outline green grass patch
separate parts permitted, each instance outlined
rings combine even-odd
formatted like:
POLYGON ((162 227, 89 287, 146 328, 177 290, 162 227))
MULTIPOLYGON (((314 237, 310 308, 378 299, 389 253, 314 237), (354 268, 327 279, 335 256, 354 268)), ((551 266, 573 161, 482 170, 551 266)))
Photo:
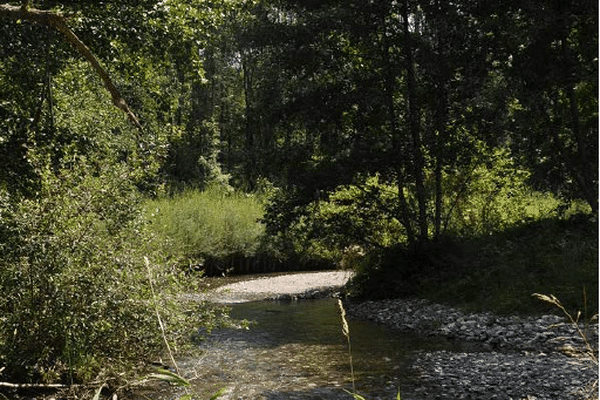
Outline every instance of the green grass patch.
POLYGON ((246 257, 254 256, 259 250, 264 233, 264 226, 260 221, 264 212, 262 199, 257 195, 237 192, 215 185, 203 191, 189 190, 175 196, 149 201, 145 205, 145 214, 154 232, 166 241, 164 252, 181 263, 200 264, 209 259, 224 259, 238 255, 246 257))

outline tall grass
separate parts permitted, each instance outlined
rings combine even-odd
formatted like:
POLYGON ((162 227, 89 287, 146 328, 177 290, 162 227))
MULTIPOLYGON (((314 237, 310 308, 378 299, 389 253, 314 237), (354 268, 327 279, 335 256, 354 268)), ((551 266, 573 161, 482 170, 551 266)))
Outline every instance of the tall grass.
MULTIPOLYGON (((581 322, 581 312, 577 312, 575 317, 567 310, 560 300, 553 295, 535 293, 531 295, 536 299, 551 305, 559 309, 566 318, 569 324, 573 326, 579 336, 582 340, 582 344, 579 348, 563 347, 563 350, 567 350, 571 355, 576 356, 584 361, 582 368, 591 368, 597 371, 599 366, 598 359, 598 349, 593 347, 588 337, 588 326, 594 321, 598 321, 598 315, 597 313, 586 321, 583 321, 583 329, 581 322)), ((598 379, 593 379, 578 391, 579 396, 584 400, 598 400, 598 379)), ((587 298, 585 291, 584 292, 584 297, 587 298)))
POLYGON ((236 192, 213 184, 203 191, 189 190, 175 196, 149 201, 145 206, 145 214, 154 232, 165 239, 167 243, 164 252, 173 258, 190 263, 200 263, 208 258, 222 259, 233 255, 252 256, 258 251, 264 232, 264 225, 259 222, 264 213, 262 199, 257 195, 236 192))
MULTIPOLYGON (((351 334, 348 322, 346 316, 346 312, 342 300, 338 299, 337 302, 338 307, 338 311, 340 315, 341 321, 341 330, 343 335, 347 341, 348 354, 350 367, 351 380, 352 386, 352 391, 344 389, 344 391, 350 395, 356 400, 367 400, 365 397, 357 393, 355 383, 355 377, 353 359, 351 340, 351 334)), ((396 400, 401 400, 400 388, 399 388, 396 396, 396 400)))

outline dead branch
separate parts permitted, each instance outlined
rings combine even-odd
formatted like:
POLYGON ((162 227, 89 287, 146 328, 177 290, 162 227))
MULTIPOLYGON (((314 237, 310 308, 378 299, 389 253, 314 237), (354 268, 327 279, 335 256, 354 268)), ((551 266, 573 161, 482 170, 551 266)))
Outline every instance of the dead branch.
POLYGON ((50 384, 28 383, 20 383, 0 382, 0 387, 4 387, 20 389, 60 389, 69 387, 71 385, 57 384, 50 384))
POLYGON ((61 13, 27 7, 25 2, 24 6, 19 7, 6 4, 0 4, 0 16, 18 20, 27 20, 38 24, 52 27, 61 33, 69 43, 71 43, 76 49, 90 64, 94 70, 101 78, 106 88, 111 95, 113 104, 124 112, 141 133, 143 129, 137 118, 128 106, 113 83, 107 71, 101 65, 89 49, 67 25, 65 16, 61 13))

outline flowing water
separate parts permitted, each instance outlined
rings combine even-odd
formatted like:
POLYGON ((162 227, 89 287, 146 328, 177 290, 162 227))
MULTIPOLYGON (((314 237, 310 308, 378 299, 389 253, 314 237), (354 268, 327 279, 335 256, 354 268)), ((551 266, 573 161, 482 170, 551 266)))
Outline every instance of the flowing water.
MULTIPOLYGON (((336 299, 322 299, 291 302, 260 301, 233 305, 230 313, 233 318, 255 321, 248 329, 222 329, 214 331, 201 346, 203 353, 201 357, 182 361, 180 367, 195 386, 195 390, 207 398, 221 387, 227 387, 229 392, 220 399, 263 399, 272 400, 295 399, 353 399, 343 389, 352 390, 351 367, 346 339, 342 334, 336 299)), ((424 338, 397 332, 376 324, 350 320, 351 341, 356 391, 370 398, 394 398, 399 383, 410 385, 411 378, 407 372, 407 367, 418 350, 460 350, 457 345, 439 338, 424 338)))

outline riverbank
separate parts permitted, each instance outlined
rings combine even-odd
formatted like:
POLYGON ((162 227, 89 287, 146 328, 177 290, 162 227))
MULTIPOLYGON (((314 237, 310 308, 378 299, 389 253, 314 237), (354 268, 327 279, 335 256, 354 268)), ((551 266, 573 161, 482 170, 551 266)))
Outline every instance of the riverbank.
MULTIPOLYGON (((411 367, 413 378, 402 386, 403 398, 412 400, 447 399, 526 399, 530 400, 573 399, 597 399, 598 366, 580 350, 585 348, 585 343, 573 325, 565 323, 565 318, 554 315, 531 317, 499 317, 490 313, 468 314, 447 306, 436 304, 423 300, 381 300, 383 301, 346 302, 349 316, 386 325, 403 332, 417 332, 422 335, 444 338, 473 344, 473 352, 432 352, 415 354, 413 363, 411 367), (589 388, 594 395, 585 396, 585 392, 589 388)), ((598 325, 596 321, 588 326, 581 326, 597 355, 598 341, 598 325)))
POLYGON ((288 273, 271 275, 262 275, 238 278, 236 282, 223 284, 216 280, 213 289, 199 295, 193 295, 200 299, 223 304, 233 304, 263 300, 293 300, 328 297, 332 295, 341 289, 354 274, 350 271, 320 271, 318 272, 288 273))
MULTIPOLYGON (((365 320, 391 327, 398 332, 411 332, 428 337, 465 343, 468 351, 439 351, 413 353, 408 375, 400 376, 391 373, 380 389, 370 393, 370 399, 395 399, 395 390, 400 385, 403 399, 421 400, 440 399, 518 399, 539 400, 587 398, 581 392, 598 378, 597 365, 575 351, 583 346, 583 342, 574 327, 564 323, 564 318, 553 315, 530 317, 500 317, 489 313, 469 314, 447 306, 414 300, 346 301, 345 305, 350 318, 365 320)), ((321 297, 337 291, 349 276, 333 272, 291 274, 281 277, 263 277, 223 286, 213 291, 214 299, 232 303, 262 299, 281 300, 321 297)), ((295 393, 287 392, 285 398, 310 399, 332 399, 351 398, 340 391, 338 376, 334 385, 330 382, 295 393)), ((280 399, 272 391, 268 394, 259 390, 261 386, 268 387, 273 383, 252 382, 251 397, 237 395, 236 399, 280 399)), ((598 321, 586 328, 589 341, 597 348, 598 338, 598 321)))

